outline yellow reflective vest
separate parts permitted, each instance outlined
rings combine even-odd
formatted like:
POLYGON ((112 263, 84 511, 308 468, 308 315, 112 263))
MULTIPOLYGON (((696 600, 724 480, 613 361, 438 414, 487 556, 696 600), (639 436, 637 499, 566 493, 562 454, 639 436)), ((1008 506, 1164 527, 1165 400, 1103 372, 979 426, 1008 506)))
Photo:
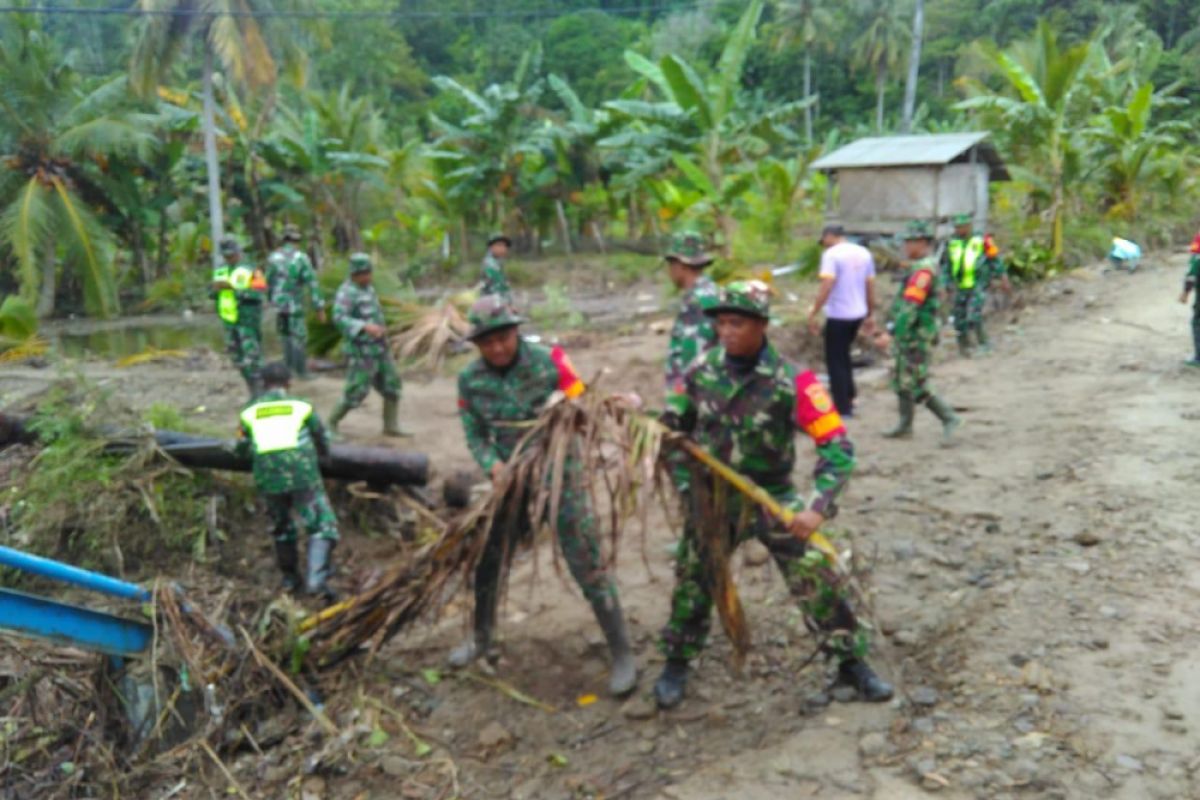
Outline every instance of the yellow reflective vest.
POLYGON ((311 405, 303 401, 293 399, 264 400, 249 406, 241 412, 240 418, 249 433, 257 455, 297 449, 300 445, 302 431, 313 410, 311 405))
POLYGON ((975 235, 966 240, 955 238, 950 239, 947 246, 947 252, 949 257, 951 272, 957 287, 964 290, 974 289, 976 282, 976 268, 980 258, 984 252, 984 241, 982 236, 975 235))
POLYGON ((227 282, 232 288, 218 290, 216 294, 217 315, 227 324, 234 325, 239 321, 238 294, 248 291, 266 291, 266 282, 261 273, 243 265, 230 266, 223 265, 214 269, 212 275, 212 283, 227 282))

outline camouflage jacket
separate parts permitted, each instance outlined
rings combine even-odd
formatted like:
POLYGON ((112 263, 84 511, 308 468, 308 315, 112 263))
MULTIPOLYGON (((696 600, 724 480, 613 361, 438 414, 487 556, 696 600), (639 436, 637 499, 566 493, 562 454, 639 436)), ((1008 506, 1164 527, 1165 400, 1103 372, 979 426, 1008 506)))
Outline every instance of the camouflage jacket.
POLYGON ((505 274, 502 262, 489 251, 485 254, 482 264, 482 275, 483 287, 481 291, 481 295, 497 294, 506 296, 511 294, 511 288, 505 274))
POLYGON ((486 473, 498 461, 508 461, 516 445, 529 428, 522 424, 534 420, 555 392, 560 390, 568 397, 575 397, 583 392, 584 386, 561 347, 552 349, 521 341, 515 362, 503 370, 496 369, 481 358, 473 362, 458 375, 458 406, 467 444, 475 460, 486 473))
POLYGON ((234 451, 240 456, 252 458, 252 473, 259 491, 265 494, 274 494, 313 488, 320 485, 322 480, 317 457, 330 451, 329 435, 318 415, 310 406, 300 428, 296 447, 259 453, 260 445, 256 440, 252 422, 248 423, 246 416, 257 414, 269 417, 283 405, 279 401, 297 401, 282 389, 271 389, 243 408, 238 441, 234 451))
POLYGON ((802 431, 815 443, 818 458, 814 472, 814 486, 806 506, 829 518, 836 513, 835 502, 855 468, 854 448, 828 393, 810 370, 802 371, 781 357, 770 343, 765 345, 755 365, 744 372, 731 365, 722 346, 711 349, 685 377, 683 391, 669 392, 664 423, 688 434, 702 447, 776 496, 785 497, 793 491, 791 475, 795 461, 794 436, 802 431))
POLYGON ((892 307, 891 316, 894 338, 899 345, 930 344, 936 337, 939 329, 937 264, 931 256, 913 263, 902 281, 892 307))
POLYGON ((695 283, 681 298, 680 309, 671 331, 666 362, 666 383, 669 390, 683 381, 687 371, 699 357, 717 344, 717 335, 711 319, 704 312, 715 305, 719 298, 719 289, 708 276, 701 274, 695 283))
POLYGON ((272 303, 281 313, 295 314, 304 312, 304 301, 306 291, 314 307, 321 307, 323 299, 314 268, 306 253, 290 245, 285 246, 273 252, 268 262, 268 274, 269 296, 272 303))
MULTIPOLYGON (((1190 258, 1188 270, 1185 277, 1185 287, 1188 291, 1195 289, 1200 278, 1200 254, 1193 254, 1190 258)), ((1200 303, 1200 296, 1199 294, 1197 302, 1200 303)))
POLYGON ((350 355, 361 353, 376 355, 384 352, 386 348, 386 340, 373 338, 363 330, 366 325, 372 323, 382 325, 386 325, 381 305, 373 285, 362 288, 348 278, 340 286, 335 296, 333 310, 333 321, 343 338, 345 352, 350 355))

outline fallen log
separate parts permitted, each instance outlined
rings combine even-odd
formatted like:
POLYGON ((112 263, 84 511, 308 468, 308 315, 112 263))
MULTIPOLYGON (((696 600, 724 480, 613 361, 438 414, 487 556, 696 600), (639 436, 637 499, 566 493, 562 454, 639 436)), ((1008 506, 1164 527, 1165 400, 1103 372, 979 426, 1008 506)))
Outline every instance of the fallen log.
MULTIPOLYGON (((388 448, 345 444, 334 444, 329 455, 320 462, 321 472, 327 478, 352 481, 362 480, 375 485, 424 485, 428 482, 429 469, 428 456, 423 453, 388 448)), ((250 458, 239 458, 233 451, 233 441, 192 435, 170 430, 159 430, 152 434, 160 449, 186 467, 246 472, 251 470, 250 458)), ((29 419, 0 413, 0 446, 17 443, 35 443, 38 435, 27 425, 29 419)), ((110 440, 107 449, 114 453, 129 452, 138 447, 143 438, 126 432, 106 434, 110 440)))

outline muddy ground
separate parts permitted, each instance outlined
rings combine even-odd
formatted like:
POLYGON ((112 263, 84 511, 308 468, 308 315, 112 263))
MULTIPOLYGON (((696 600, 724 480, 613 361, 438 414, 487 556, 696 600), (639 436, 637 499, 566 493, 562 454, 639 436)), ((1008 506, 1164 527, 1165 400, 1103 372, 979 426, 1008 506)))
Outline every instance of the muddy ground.
MULTIPOLYGON (((1190 657, 1200 644, 1200 563, 1197 558, 1200 499, 1193 486, 1200 372, 1181 365, 1189 352, 1188 309, 1176 303, 1184 260, 1163 256, 1133 275, 1083 269, 1026 292, 1024 308, 991 317, 996 351, 986 357, 959 359, 948 335, 933 371, 934 383, 966 420, 957 448, 940 449, 935 418, 921 410, 912 442, 887 441, 879 435, 896 413, 882 367, 860 371, 860 410, 850 425, 861 463, 833 527, 873 557, 877 615, 882 631, 874 661, 902 689, 894 703, 876 706, 837 702, 827 694, 828 668, 808 661, 813 646, 773 569, 749 550, 737 571, 755 643, 743 675, 735 675, 720 631, 695 671, 686 704, 667 715, 654 712, 647 695, 661 663, 652 644, 668 610, 672 532, 656 516, 647 537, 623 550, 617 576, 644 672, 639 693, 624 704, 604 698, 606 649, 575 587, 555 576, 547 546, 516 572, 502 618, 503 656, 493 673, 459 677, 441 669, 445 653, 463 632, 461 604, 452 604, 441 621, 391 642, 372 665, 357 665, 327 702, 340 726, 380 727, 392 737, 360 748, 353 763, 322 774, 304 774, 305 738, 295 734, 261 756, 247 751, 230 763, 250 797, 359 798, 840 798, 903 799, 932 793, 955 798, 1200 798, 1200 669, 1190 657), (383 705, 396 711, 433 750, 423 758, 383 705), (536 707, 487 682, 496 678, 539 703, 536 707)), ((202 355, 122 370, 99 361, 74 367, 136 403, 173 403, 216 428, 231 427, 244 386, 219 357, 202 355)), ((585 376, 609 367, 609 386, 656 396, 665 338, 641 323, 621 334, 594 329, 565 337, 585 376)), ((402 409, 415 448, 429 453, 442 473, 471 464, 456 417, 453 378, 407 381, 402 409)), ((390 537, 350 532, 338 554, 349 581, 402 546, 390 537)), ((0 371, 0 395, 14 403, 46 379, 47 371, 20 366, 0 371)), ((349 439, 378 443, 380 401, 374 396, 342 426, 349 439)), ((271 570, 265 534, 246 531, 243 574, 271 570)), ((337 375, 323 375, 297 388, 327 411, 341 392, 337 375)), ((196 780, 174 796, 210 797, 196 780)), ((803 446, 796 480, 805 481, 812 462, 803 446)))

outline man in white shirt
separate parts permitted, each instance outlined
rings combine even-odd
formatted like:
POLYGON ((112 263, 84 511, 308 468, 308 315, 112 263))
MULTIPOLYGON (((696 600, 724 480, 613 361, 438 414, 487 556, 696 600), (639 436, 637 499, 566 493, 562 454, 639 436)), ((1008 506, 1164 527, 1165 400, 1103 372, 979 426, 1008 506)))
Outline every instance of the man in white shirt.
POLYGON ((821 285, 808 318, 808 328, 814 336, 819 330, 819 314, 824 307, 826 319, 824 327, 825 358, 834 404, 842 416, 851 418, 856 394, 850 356, 851 347, 861 327, 868 336, 874 331, 873 315, 875 307, 874 279, 876 270, 872 255, 865 247, 847 240, 842 225, 827 225, 822 232, 821 243, 825 249, 821 259, 819 274, 821 285))

